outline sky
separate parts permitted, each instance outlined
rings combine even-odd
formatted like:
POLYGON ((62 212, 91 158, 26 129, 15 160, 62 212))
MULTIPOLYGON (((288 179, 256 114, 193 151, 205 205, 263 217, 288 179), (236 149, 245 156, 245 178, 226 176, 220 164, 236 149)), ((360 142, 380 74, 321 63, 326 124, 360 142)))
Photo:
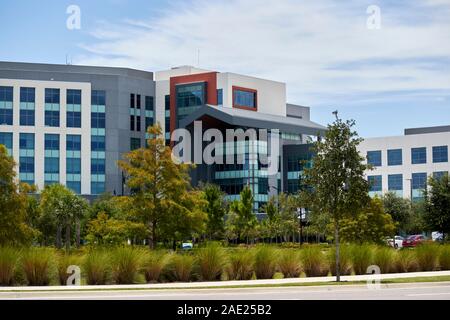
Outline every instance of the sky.
POLYGON ((232 72, 286 82, 288 102, 311 107, 312 120, 325 125, 333 120, 332 111, 338 110, 341 118, 356 120, 358 133, 363 137, 402 135, 404 128, 443 125, 450 125, 450 0, 345 0, 168 0, 71 0, 2 0, 0 7, 0 61, 13 61, 91 65, 99 65, 136 68, 151 71, 163 70, 180 65, 191 65, 223 72, 232 72), (67 28, 67 21, 70 17, 66 10, 71 4, 80 8, 80 28, 67 28))

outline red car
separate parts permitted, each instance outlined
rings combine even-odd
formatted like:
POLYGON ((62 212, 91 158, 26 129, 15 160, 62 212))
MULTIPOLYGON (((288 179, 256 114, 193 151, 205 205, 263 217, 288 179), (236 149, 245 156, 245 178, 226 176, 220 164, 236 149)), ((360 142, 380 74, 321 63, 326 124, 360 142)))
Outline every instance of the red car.
POLYGON ((402 245, 404 247, 415 247, 423 242, 427 240, 425 236, 421 235, 411 235, 404 239, 402 245))

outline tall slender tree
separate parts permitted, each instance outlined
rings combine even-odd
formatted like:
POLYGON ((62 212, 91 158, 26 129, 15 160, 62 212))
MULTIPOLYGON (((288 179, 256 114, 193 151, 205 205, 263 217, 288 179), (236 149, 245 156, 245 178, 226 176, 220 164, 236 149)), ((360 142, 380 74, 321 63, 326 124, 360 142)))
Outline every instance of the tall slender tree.
POLYGON ((450 233, 450 181, 448 172, 441 177, 437 178, 430 177, 428 183, 429 189, 425 190, 425 213, 424 218, 426 225, 430 231, 438 231, 442 233, 444 240, 446 233, 450 233))

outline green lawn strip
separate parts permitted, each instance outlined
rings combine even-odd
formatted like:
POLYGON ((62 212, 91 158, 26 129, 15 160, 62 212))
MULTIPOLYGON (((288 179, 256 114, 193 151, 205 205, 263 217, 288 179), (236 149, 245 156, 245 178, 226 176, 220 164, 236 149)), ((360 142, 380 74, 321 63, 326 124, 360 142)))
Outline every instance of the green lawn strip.
MULTIPOLYGON (((322 286, 359 285, 368 283, 367 281, 362 281, 321 282, 301 283, 268 284, 247 284, 238 285, 240 284, 229 286, 208 286, 190 287, 188 288, 184 287, 150 288, 124 288, 119 286, 116 288, 103 288, 81 289, 73 289, 69 290, 65 289, 45 290, 29 290, 25 291, 12 289, 10 290, 0 292, 25 292, 23 293, 32 292, 75 292, 84 291, 88 292, 93 291, 146 291, 153 290, 151 291, 162 290, 186 290, 209 289, 225 289, 248 288, 265 288, 288 287, 299 287, 322 286)), ((391 284, 412 283, 443 282, 450 281, 450 276, 434 276, 432 277, 414 277, 408 278, 386 279, 381 279, 381 284, 391 284)))

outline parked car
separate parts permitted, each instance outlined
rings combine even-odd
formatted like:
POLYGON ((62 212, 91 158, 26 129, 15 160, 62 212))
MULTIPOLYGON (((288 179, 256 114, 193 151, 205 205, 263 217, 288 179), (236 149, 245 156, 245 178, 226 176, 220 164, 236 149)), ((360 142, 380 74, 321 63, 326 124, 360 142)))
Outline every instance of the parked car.
POLYGON ((401 236, 395 236, 394 239, 390 238, 389 240, 388 238, 388 244, 392 247, 396 248, 396 249, 404 247, 403 246, 403 241, 406 239, 401 236))
POLYGON ((410 235, 404 240, 403 241, 402 246, 405 247, 415 247, 420 244, 427 240, 427 239, 425 236, 421 235, 410 235))

